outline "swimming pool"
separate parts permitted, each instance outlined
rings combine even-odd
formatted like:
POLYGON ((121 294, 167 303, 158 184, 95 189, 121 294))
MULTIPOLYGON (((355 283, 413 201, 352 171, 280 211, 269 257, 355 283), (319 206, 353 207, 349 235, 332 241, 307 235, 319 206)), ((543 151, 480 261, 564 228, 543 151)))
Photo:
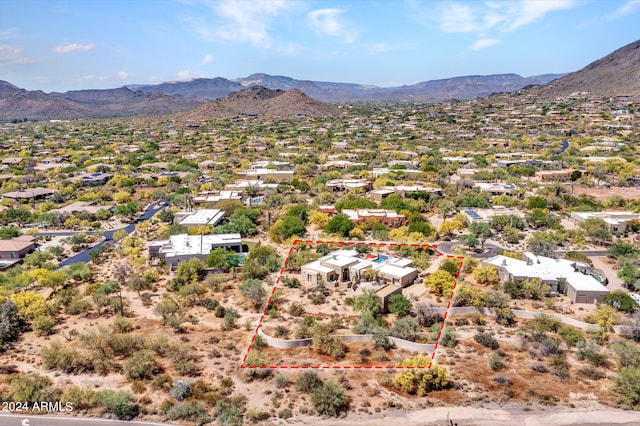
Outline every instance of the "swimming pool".
POLYGON ((377 258, 378 259, 373 260, 373 262, 377 263, 381 263, 389 259, 389 256, 383 254, 379 254, 377 258))

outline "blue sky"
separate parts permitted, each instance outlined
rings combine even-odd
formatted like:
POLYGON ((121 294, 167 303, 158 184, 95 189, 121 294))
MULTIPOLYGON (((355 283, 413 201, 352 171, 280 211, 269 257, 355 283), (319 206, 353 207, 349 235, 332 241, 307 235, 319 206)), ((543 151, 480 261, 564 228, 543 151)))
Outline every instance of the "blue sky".
POLYGON ((464 1, 356 0, 350 1, 270 0, 2 0, 0 11, 0 79, 30 90, 59 91, 78 89, 119 87, 126 84, 147 84, 203 77, 236 78, 259 72, 302 79, 393 86, 456 76, 516 73, 524 76, 575 71, 619 48, 640 38, 640 0, 510 0, 464 1))

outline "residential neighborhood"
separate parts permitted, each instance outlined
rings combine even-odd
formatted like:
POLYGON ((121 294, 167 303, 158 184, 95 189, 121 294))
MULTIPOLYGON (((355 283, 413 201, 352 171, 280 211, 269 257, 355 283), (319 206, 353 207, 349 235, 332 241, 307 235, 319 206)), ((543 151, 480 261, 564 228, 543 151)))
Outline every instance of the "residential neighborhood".
MULTIPOLYGON (((188 113, 37 121, 16 119, 0 123, 0 399, 18 398, 23 389, 42 389, 43 398, 69 398, 85 415, 191 424, 313 424, 349 416, 350 421, 386 422, 405 413, 456 401, 462 404, 514 404, 569 407, 596 402, 610 408, 640 409, 637 382, 640 333, 640 98, 617 93, 604 96, 581 91, 555 96, 526 90, 483 97, 433 102, 353 102, 322 106, 333 114, 314 114, 302 92, 275 114, 248 109, 231 116, 215 116, 216 100, 188 113)), ((254 105, 257 88, 223 101, 254 105)))

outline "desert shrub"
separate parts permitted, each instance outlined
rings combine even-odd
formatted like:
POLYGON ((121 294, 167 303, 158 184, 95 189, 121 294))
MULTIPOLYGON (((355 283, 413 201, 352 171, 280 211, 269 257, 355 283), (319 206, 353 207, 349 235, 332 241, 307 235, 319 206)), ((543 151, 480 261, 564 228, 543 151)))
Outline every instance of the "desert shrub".
POLYGON ((128 333, 134 330, 134 326, 132 321, 124 317, 116 317, 112 323, 111 326, 114 333, 128 333))
POLYGON ((139 408, 135 401, 134 397, 128 392, 123 390, 118 391, 112 390, 103 390, 95 393, 92 400, 92 403, 98 405, 104 413, 109 413, 115 415, 120 420, 130 420, 138 416, 139 408))
POLYGON ((541 373, 546 373, 548 372, 548 368, 543 364, 537 363, 533 363, 535 364, 530 365, 530 369, 533 371, 541 373))
POLYGON ((248 279, 238 286, 238 289, 242 294, 244 298, 254 309, 259 310, 262 306, 266 299, 267 293, 259 280, 253 279, 248 279))
POLYGON ((253 343, 253 347, 254 347, 259 350, 260 350, 267 344, 264 338, 258 334, 259 335, 256 335, 253 343))
POLYGON ((19 314, 17 306, 12 300, 4 300, 0 305, 0 349, 4 342, 9 342, 15 340, 17 337, 24 324, 20 315, 19 314))
POLYGON ((219 302, 217 300, 210 298, 204 298, 199 301, 200 305, 209 311, 215 311, 215 309, 219 306, 219 302))
POLYGON ((64 391, 61 396, 60 400, 71 403, 74 410, 85 410, 93 407, 92 401, 94 393, 90 387, 83 387, 72 385, 64 389, 64 391))
POLYGON ((622 404, 631 408, 638 409, 640 406, 640 368, 623 367, 619 370, 618 374, 614 379, 614 384, 612 390, 622 404))
POLYGON ((552 315, 542 313, 537 315, 535 319, 535 323, 540 330, 544 332, 550 331, 551 332, 558 332, 562 325, 562 323, 560 319, 552 315))
POLYGON ((183 420, 192 422, 198 425, 201 425, 209 423, 213 420, 207 413, 207 411, 200 401, 182 401, 168 408, 165 413, 165 417, 169 420, 183 420))
POLYGON ((259 350, 255 349, 250 351, 244 364, 248 367, 254 367, 252 368, 245 368, 243 371, 243 376, 249 381, 256 379, 264 379, 270 376, 272 372, 269 368, 255 368, 258 367, 265 366, 266 362, 262 354, 259 350))
POLYGON ((618 365, 622 368, 628 367, 631 368, 640 368, 640 347, 632 341, 628 340, 622 340, 617 342, 612 345, 613 352, 618 356, 618 365))
POLYGON ((261 411, 251 408, 250 408, 246 411, 245 415, 245 419, 246 419, 252 422, 260 422, 268 419, 272 416, 267 412, 263 411, 261 411))
POLYGON ((558 331, 559 335, 563 338, 567 345, 567 346, 572 347, 585 340, 583 335, 580 331, 573 328, 566 326, 562 326, 558 331))
POLYGON ((311 403, 319 415, 337 416, 341 413, 348 410, 349 404, 348 397, 345 391, 337 382, 330 381, 315 388, 312 392, 310 398, 311 403))
POLYGON ((514 383, 513 382, 510 378, 503 376, 495 376, 493 379, 494 382, 499 385, 502 386, 508 387, 512 385, 514 383))
POLYGON ((600 347, 597 343, 592 340, 586 340, 588 341, 581 342, 576 345, 577 349, 577 356, 579 360, 585 360, 596 366, 604 366, 608 365, 607 355, 603 353, 600 347))
POLYGON ((434 307, 426 303, 419 303, 416 307, 416 318, 419 324, 423 327, 431 327, 435 323, 442 323, 443 319, 442 315, 436 311, 434 307))
POLYGON ((456 331, 449 327, 445 327, 442 332, 440 343, 446 347, 451 348, 455 347, 457 344, 458 340, 457 339, 456 331))
POLYGON ((84 314, 88 312, 93 308, 93 304, 88 300, 82 297, 73 297, 65 309, 65 312, 70 315, 75 315, 84 314))
POLYGON ((286 419, 291 418, 293 414, 292 413, 291 409, 287 408, 283 409, 278 412, 278 418, 286 419))
POLYGON ((606 377, 605 373, 599 369, 593 366, 589 365, 581 368, 578 370, 577 375, 586 378, 593 380, 600 380, 606 377))
POLYGON ((55 320, 51 316, 45 315, 41 315, 34 318, 31 324, 33 331, 35 331, 38 336, 47 336, 52 334, 54 325, 55 325, 55 320))
POLYGON ((562 379, 566 379, 570 377, 570 369, 568 361, 565 355, 557 355, 552 358, 551 364, 553 368, 552 373, 562 379))
POLYGON ((3 396, 4 400, 28 402, 39 401, 57 401, 60 395, 60 390, 52 386, 51 379, 36 373, 27 373, 25 374, 17 374, 10 377, 9 382, 9 391, 3 396))
POLYGON ((488 365, 491 370, 496 371, 501 369, 504 368, 505 364, 504 358, 498 353, 496 352, 492 352, 492 353, 488 355, 488 365))
POLYGON ((389 335, 406 340, 413 341, 417 340, 419 336, 420 326, 418 322, 415 318, 411 317, 403 317, 396 321, 393 326, 389 331, 389 335))
POLYGON ((195 360, 191 359, 180 359, 174 362, 174 368, 177 374, 184 376, 188 376, 193 377, 198 376, 200 372, 200 369, 198 365, 195 360))
POLYGON ((483 346, 488 348, 494 350, 498 349, 499 345, 498 341, 491 335, 487 333, 479 333, 474 336, 474 340, 483 346))
POLYGON ((169 391, 172 389, 173 380, 170 375, 166 374, 161 374, 152 380, 151 385, 152 389, 156 390, 169 391))
POLYGON ((222 426, 241 426, 243 423, 242 419, 243 409, 238 403, 225 399, 221 399, 216 402, 213 414, 218 422, 222 426))
POLYGON ((508 306, 503 308, 495 308, 495 318, 497 323, 504 326, 510 326, 515 324, 515 315, 512 310, 508 306))
POLYGON ((305 371, 296 378, 295 385, 296 388, 299 392, 310 393, 318 387, 323 384, 322 380, 320 379, 316 372, 310 371, 305 371))
POLYGON ((486 296, 483 290, 479 288, 469 285, 461 285, 457 290, 454 298, 453 305, 462 307, 465 306, 483 307, 486 306, 486 296))
POLYGON ((44 368, 52 370, 57 370, 69 374, 80 374, 93 371, 93 366, 90 359, 84 354, 78 351, 70 345, 64 345, 60 342, 53 342, 48 346, 44 347, 41 352, 41 358, 44 368))
POLYGON ((176 380, 173 384, 171 390, 170 395, 178 401, 183 401, 191 395, 191 383, 184 380, 176 380))
POLYGON ((276 387, 280 389, 288 386, 290 382, 289 383, 289 378, 287 375, 281 374, 277 374, 274 379, 276 387))
POLYGON ((163 371, 161 367, 156 361, 154 354, 148 350, 143 350, 136 352, 124 363, 123 370, 124 375, 130 380, 140 380, 151 379, 156 375, 163 371))
POLYGON ((304 306, 299 303, 295 302, 290 305, 288 312, 291 315, 295 317, 300 317, 304 315, 305 311, 304 306))
POLYGON ((135 352, 143 349, 146 342, 145 336, 139 332, 134 334, 113 334, 108 336, 106 342, 109 348, 113 352, 115 356, 129 357, 135 352))
POLYGON ((290 331, 287 327, 282 325, 278 325, 275 330, 274 335, 277 338, 286 339, 289 337, 290 331))
MULTIPOLYGON (((447 388, 449 385, 449 376, 448 371, 444 366, 434 365, 430 368, 412 369, 406 369, 396 375, 394 381, 396 385, 409 394, 415 394, 419 396, 423 396, 430 392, 447 388)), ((406 367, 428 367, 431 363, 430 357, 419 355, 412 358, 405 359, 397 366, 406 367)))

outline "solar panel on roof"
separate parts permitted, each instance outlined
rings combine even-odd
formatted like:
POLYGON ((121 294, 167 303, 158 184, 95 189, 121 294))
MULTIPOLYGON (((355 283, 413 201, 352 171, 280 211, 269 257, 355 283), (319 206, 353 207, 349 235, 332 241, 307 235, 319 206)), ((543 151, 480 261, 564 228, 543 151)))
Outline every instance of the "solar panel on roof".
POLYGON ((469 210, 464 212, 473 219, 481 219, 481 216, 475 211, 469 210))

